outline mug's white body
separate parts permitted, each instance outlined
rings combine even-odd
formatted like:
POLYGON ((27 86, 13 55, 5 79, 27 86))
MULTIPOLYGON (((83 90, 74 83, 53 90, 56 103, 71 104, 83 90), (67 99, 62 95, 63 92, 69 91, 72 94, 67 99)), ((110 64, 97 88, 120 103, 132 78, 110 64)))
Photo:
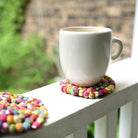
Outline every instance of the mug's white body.
POLYGON ((97 28, 91 27, 84 27, 84 30, 79 30, 79 26, 77 31, 72 29, 70 31, 69 28, 60 30, 59 47, 60 61, 62 69, 66 76, 72 83, 77 85, 80 86, 90 86, 95 84, 99 82, 104 76, 106 72, 111 58, 112 40, 112 33, 111 29, 107 28, 102 29, 104 28, 96 27, 97 28), (100 29, 98 30, 93 30, 95 29, 100 29))

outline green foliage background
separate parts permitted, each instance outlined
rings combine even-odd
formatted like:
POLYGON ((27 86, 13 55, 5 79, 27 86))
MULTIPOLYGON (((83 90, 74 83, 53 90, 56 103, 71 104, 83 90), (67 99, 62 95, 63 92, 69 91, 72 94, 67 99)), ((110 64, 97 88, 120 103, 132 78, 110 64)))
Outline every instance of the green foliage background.
POLYGON ((45 40, 36 34, 34 34, 31 36, 25 41, 22 40, 21 34, 21 30, 25 20, 24 16, 24 12, 27 4, 28 4, 29 0, 0 0, 0 91, 5 90, 15 90, 15 91, 19 89, 25 90, 29 90, 37 88, 47 84, 53 77, 57 75, 56 66, 55 68, 54 61, 54 57, 52 58, 48 56, 49 55, 45 53, 46 47, 45 40))
MULTIPOLYGON (((21 30, 25 20, 24 16, 24 12, 29 0, 0 0, 0 91, 8 91, 14 93, 23 93, 32 89, 34 89, 40 87, 49 83, 57 75, 57 71, 56 67, 54 63, 54 56, 53 58, 48 56, 45 51, 46 47, 45 40, 36 34, 34 34, 31 36, 25 41, 22 40, 21 34, 21 30)), ((94 136, 94 123, 88 125, 88 138, 93 138, 94 136)))

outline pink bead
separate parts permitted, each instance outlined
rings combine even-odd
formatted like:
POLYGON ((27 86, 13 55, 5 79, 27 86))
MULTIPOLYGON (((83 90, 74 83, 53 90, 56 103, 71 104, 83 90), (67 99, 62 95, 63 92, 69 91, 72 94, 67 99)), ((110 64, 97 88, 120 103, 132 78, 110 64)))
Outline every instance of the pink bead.
POLYGON ((31 99, 34 101, 37 99, 35 98, 31 99))
POLYGON ((20 107, 16 105, 15 104, 14 108, 20 109, 20 107))
POLYGON ((8 109, 6 112, 7 115, 12 115, 13 113, 12 109, 8 109))
POLYGON ((37 115, 34 115, 34 114, 30 116, 30 120, 31 118, 34 122, 37 118, 37 115))
POLYGON ((6 122, 5 121, 2 125, 2 131, 3 133, 7 133, 8 132, 9 124, 6 122))
POLYGON ((34 121, 31 127, 32 129, 36 129, 40 128, 41 124, 35 121, 35 123, 34 121))
POLYGON ((35 104, 32 106, 36 107, 40 107, 40 105, 39 104, 35 104))
POLYGON ((77 89, 78 90, 79 90, 78 87, 74 86, 73 88, 77 89))
POLYGON ((30 114, 26 113, 23 113, 25 117, 30 117, 30 114))
POLYGON ((67 87, 64 87, 63 92, 66 93, 67 93, 67 87))
POLYGON ((21 107, 20 106, 20 110, 25 110, 27 108, 21 107))
POLYGON ((84 97, 87 98, 89 97, 89 92, 87 91, 86 90, 83 94, 84 97))
POLYGON ((31 108, 26 108, 29 110, 33 111, 33 109, 31 108))
POLYGON ((62 86, 61 89, 62 92, 64 92, 64 88, 67 86, 62 86))
POLYGON ((0 110, 3 110, 5 108, 5 104, 0 104, 0 110))
POLYGON ((112 84, 115 86, 115 82, 113 81, 109 83, 112 84))
POLYGON ((99 94, 101 98, 102 97, 106 95, 106 94, 103 90, 99 90, 99 94))
POLYGON ((8 93, 4 92, 3 91, 3 95, 10 95, 8 93))
POLYGON ((24 104, 20 106, 20 108, 23 107, 23 108, 27 108, 27 106, 28 105, 24 104))
POLYGON ((20 103, 24 101, 23 99, 17 99, 19 98, 15 99, 18 100, 16 101, 20 103))
POLYGON ((5 122, 6 122, 7 118, 7 115, 6 114, 2 114, 1 116, 0 114, 0 121, 5 122))
POLYGON ((41 100, 37 99, 34 101, 38 104, 41 102, 39 101, 41 100))
POLYGON ((96 90, 97 89, 92 89, 92 92, 95 92, 96 90))

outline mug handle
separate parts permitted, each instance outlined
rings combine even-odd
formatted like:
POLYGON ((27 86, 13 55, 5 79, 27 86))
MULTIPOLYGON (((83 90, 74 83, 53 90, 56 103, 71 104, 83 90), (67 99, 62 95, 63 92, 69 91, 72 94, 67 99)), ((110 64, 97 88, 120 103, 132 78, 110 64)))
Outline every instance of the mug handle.
POLYGON ((113 37, 112 40, 112 45, 115 44, 116 44, 116 47, 115 52, 112 53, 111 58, 113 60, 117 59, 121 54, 123 49, 123 45, 122 41, 118 38, 117 37, 113 37))

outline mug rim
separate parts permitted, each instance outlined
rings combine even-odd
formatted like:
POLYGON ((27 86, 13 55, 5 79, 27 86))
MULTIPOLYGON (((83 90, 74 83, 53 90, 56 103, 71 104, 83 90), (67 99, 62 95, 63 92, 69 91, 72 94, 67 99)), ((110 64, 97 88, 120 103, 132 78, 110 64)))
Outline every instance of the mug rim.
POLYGON ((108 33, 113 31, 111 29, 106 27, 92 26, 70 26, 72 27, 67 27, 60 29, 60 32, 71 33, 75 33, 79 34, 82 33, 95 34, 108 33), (96 31, 92 31, 92 29, 94 30, 96 31))

